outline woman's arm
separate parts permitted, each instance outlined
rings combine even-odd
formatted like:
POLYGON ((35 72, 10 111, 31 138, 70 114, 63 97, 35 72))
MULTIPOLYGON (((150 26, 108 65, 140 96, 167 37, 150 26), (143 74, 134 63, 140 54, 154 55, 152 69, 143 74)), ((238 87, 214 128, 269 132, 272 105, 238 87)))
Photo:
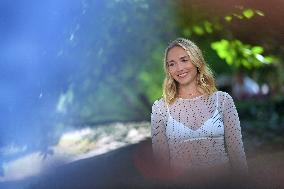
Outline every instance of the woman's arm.
POLYGON ((223 110, 225 133, 225 143, 233 172, 242 175, 247 175, 248 171, 247 160, 246 162, 246 157, 243 145, 242 138, 240 123, 236 107, 235 106, 233 99, 228 93, 226 93, 225 98, 225 100, 223 106, 223 110))
POLYGON ((151 128, 152 146, 153 154, 155 158, 156 162, 156 163, 165 168, 169 168, 169 156, 170 158, 166 132, 165 118, 162 116, 159 105, 159 101, 156 100, 152 106, 151 121, 151 128))

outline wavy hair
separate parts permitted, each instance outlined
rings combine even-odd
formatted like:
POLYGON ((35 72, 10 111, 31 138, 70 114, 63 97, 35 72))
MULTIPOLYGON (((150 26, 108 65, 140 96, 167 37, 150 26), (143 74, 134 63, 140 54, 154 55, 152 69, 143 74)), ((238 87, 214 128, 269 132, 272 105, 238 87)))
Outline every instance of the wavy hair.
POLYGON ((212 71, 205 61, 202 52, 199 48, 195 43, 188 39, 180 37, 169 43, 168 47, 165 49, 164 60, 164 71, 166 76, 163 83, 163 97, 165 101, 168 104, 172 104, 177 98, 178 94, 178 82, 173 79, 169 72, 168 67, 166 60, 168 51, 174 47, 179 46, 183 48, 187 53, 189 56, 191 61, 197 68, 197 83, 204 93, 209 96, 210 95, 216 91, 217 91, 217 89, 215 85, 215 80, 214 75, 212 71))

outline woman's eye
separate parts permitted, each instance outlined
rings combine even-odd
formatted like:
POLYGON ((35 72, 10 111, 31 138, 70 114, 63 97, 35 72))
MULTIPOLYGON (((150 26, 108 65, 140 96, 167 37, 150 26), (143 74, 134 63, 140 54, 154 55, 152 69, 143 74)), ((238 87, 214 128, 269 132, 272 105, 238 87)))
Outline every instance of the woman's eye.
POLYGON ((182 62, 186 62, 189 61, 185 59, 183 60, 182 61, 182 62))
POLYGON ((174 66, 174 63, 170 63, 169 66, 174 66))

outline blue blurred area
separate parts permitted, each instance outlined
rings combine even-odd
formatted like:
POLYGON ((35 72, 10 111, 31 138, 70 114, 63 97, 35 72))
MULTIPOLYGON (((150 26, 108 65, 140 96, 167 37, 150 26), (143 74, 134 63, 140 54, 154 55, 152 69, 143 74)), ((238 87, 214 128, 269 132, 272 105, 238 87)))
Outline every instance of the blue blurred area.
MULTIPOLYGON (((78 68, 81 58, 69 60, 62 58, 61 54, 69 48, 80 48, 77 44, 71 43, 74 37, 74 33, 79 30, 80 20, 85 13, 87 8, 84 1, 66 0, 56 1, 58 0, 41 1, 31 0, 23 1, 1 0, 0 5, 0 82, 1 89, 0 94, 0 149, 7 145, 12 144, 22 146, 27 145, 25 152, 36 149, 41 148, 48 133, 52 128, 52 120, 57 118, 52 113, 55 109, 59 94, 67 88, 68 84, 67 79, 78 68)), ((1 158, 15 158, 15 156, 4 156, 2 151, 1 158)))

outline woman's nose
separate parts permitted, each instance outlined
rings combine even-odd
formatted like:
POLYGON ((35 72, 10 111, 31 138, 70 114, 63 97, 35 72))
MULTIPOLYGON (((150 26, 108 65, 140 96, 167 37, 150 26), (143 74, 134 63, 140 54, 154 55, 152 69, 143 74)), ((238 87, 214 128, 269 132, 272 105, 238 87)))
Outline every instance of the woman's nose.
POLYGON ((177 70, 178 71, 182 71, 183 69, 183 65, 181 63, 177 63, 176 71, 177 70))

